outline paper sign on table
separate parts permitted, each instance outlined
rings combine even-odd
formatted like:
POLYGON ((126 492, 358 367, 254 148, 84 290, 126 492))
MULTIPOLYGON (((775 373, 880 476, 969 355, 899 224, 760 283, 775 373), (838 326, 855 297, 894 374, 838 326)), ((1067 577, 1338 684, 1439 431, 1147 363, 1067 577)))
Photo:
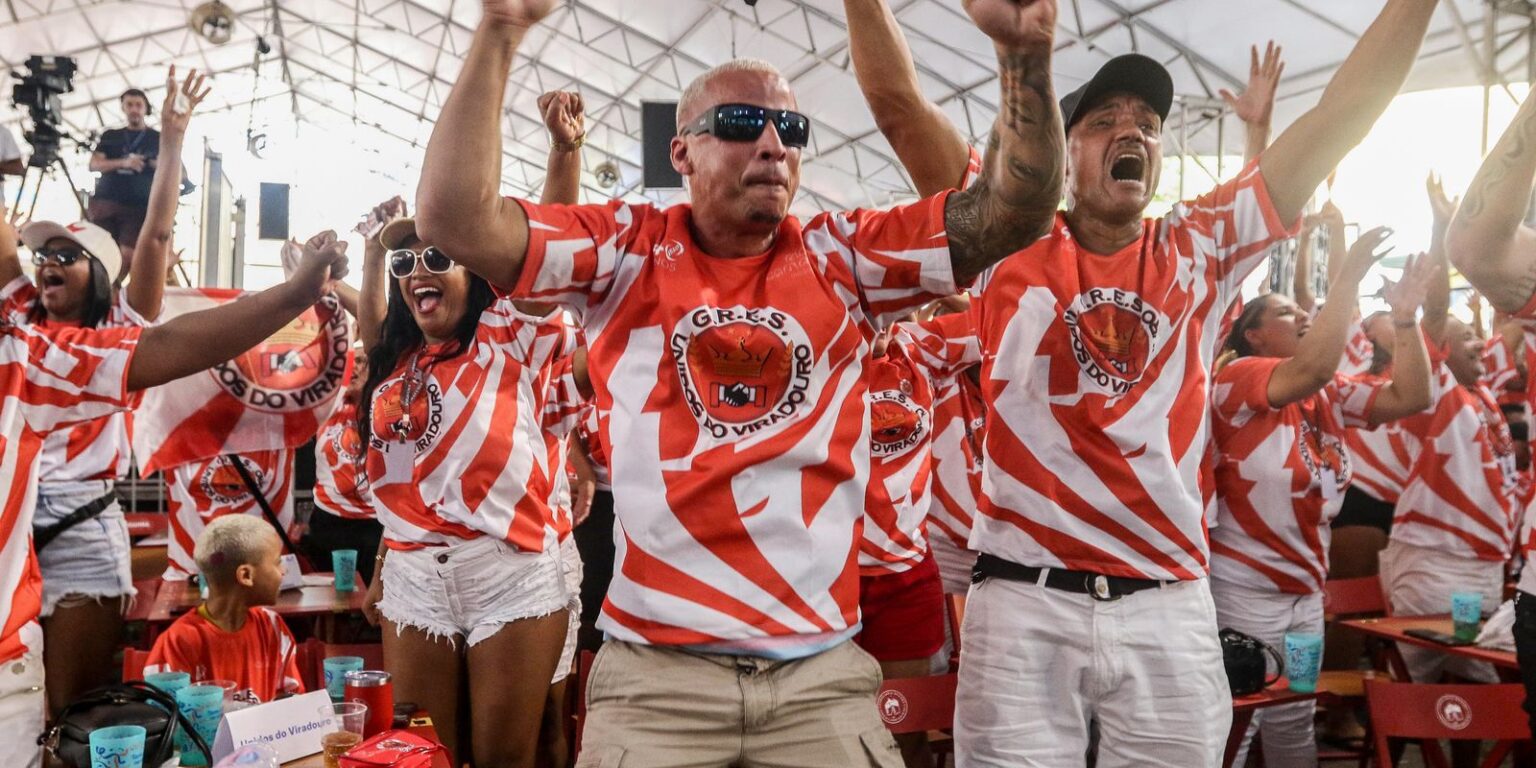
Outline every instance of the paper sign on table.
POLYGON ((281 562, 284 569, 284 574, 280 586, 280 591, 302 588, 304 581, 304 577, 301 571, 297 557, 290 553, 281 555, 281 562))
POLYGON ((323 689, 227 713, 221 721, 212 748, 215 762, 248 744, 262 744, 274 750, 282 763, 321 752, 323 735, 340 728, 332 715, 322 714, 322 709, 331 703, 328 693, 323 689))

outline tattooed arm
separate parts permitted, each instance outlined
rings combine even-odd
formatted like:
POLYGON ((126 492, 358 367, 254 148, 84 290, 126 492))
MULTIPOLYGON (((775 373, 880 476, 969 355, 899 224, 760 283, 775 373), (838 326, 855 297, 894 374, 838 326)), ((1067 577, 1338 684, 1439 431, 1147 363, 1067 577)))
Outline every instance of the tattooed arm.
POLYGON ((970 189, 949 195, 945 215, 954 275, 957 284, 966 285, 990 265, 1023 248, 1048 233, 1061 198, 1065 145, 1062 120, 1052 86, 1050 67, 1056 15, 1056 0, 972 0, 965 7, 980 28, 993 39, 999 59, 1002 99, 983 162, 981 175, 970 189))
POLYGON ((1282 222, 1293 222, 1321 182, 1366 135, 1403 84, 1419 50, 1438 0, 1389 0, 1327 86, 1318 104, 1281 134, 1259 160, 1272 202, 1282 222))
POLYGON ((1512 313, 1523 309, 1536 291, 1536 231, 1522 224, 1532 192, 1533 179, 1536 175, 1536 96, 1526 100, 1509 127, 1483 163, 1447 229, 1445 244, 1452 262, 1495 308, 1512 313))

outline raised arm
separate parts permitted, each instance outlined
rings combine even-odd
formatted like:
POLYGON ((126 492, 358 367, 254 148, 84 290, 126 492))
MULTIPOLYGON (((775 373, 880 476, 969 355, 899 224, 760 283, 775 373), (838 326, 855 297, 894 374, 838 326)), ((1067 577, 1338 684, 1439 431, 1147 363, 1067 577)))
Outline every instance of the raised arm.
POLYGON ((23 274, 19 253, 19 235, 3 202, 0 200, 0 289, 8 285, 23 274))
POLYGON ((1348 249, 1346 224, 1343 213, 1332 200, 1327 200, 1322 206, 1318 214, 1318 219, 1327 230, 1329 251, 1326 270, 1330 284, 1334 281, 1347 260, 1348 249))
POLYGON ((127 300, 136 313, 148 320, 154 320, 160 315, 173 242, 173 232, 181 182, 180 161, 185 135, 192 113, 212 88, 204 88, 205 77, 191 70, 183 82, 177 83, 174 64, 167 74, 167 94, 162 106, 159 149, 160 156, 177 160, 156 167, 146 214, 130 267, 129 280, 125 289, 127 300), (178 104, 178 92, 183 98, 182 104, 178 104))
POLYGON ((288 281, 251 296, 210 309, 179 316, 163 324, 144 329, 127 374, 128 389, 137 390, 166 383, 229 360, 253 347, 281 329, 322 297, 329 288, 329 283, 344 276, 346 269, 345 243, 338 242, 334 232, 325 232, 312 238, 305 246, 305 254, 299 268, 288 281))
POLYGON ((1362 140, 1402 86, 1416 57, 1438 0, 1388 0, 1383 10, 1362 36, 1326 88, 1318 104, 1289 127, 1260 158, 1260 164, 1273 204, 1283 222, 1295 221, 1316 188, 1350 150, 1362 140))
POLYGON ((1256 45, 1251 48, 1250 78, 1247 87, 1240 96, 1222 88, 1219 93, 1235 114, 1244 124, 1246 137, 1244 160, 1245 165, 1255 159, 1267 148, 1271 131, 1272 112, 1277 88, 1282 77, 1285 65, 1281 56, 1282 48, 1269 40, 1261 63, 1256 45))
POLYGON ((1063 183, 1065 140, 1060 111, 1053 90, 1050 67, 1057 7, 1055 0, 969 0, 965 8, 980 29, 993 39, 999 62, 1001 105, 983 161, 982 173, 971 188, 948 196, 945 215, 954 277, 958 284, 966 285, 990 265, 1034 242, 1049 232, 1060 200, 1063 183))
POLYGON ((1385 252, 1375 250, 1391 233, 1385 228, 1377 228, 1361 237, 1350 251, 1347 264, 1340 272, 1338 283, 1331 287, 1331 298, 1317 314, 1306 334, 1299 340, 1294 356, 1279 364, 1271 375, 1267 392, 1270 403, 1275 409, 1299 401, 1319 391, 1333 379, 1346 346, 1350 324, 1356 309, 1360 283, 1373 265, 1385 252))
POLYGON ((1446 232, 1450 259, 1472 285, 1482 293, 1493 307, 1511 313, 1518 312, 1530 301, 1536 289, 1536 232, 1523 224, 1536 176, 1536 94, 1524 102, 1510 125, 1483 163, 1467 191, 1465 201, 1455 215, 1446 232))
POLYGON ((1308 217, 1304 223, 1303 227, 1297 238, 1297 250, 1293 281, 1293 298, 1300 309, 1304 312, 1310 314, 1316 309, 1316 298, 1313 288, 1312 274, 1313 270, 1313 256, 1315 234, 1318 227, 1318 220, 1314 217, 1308 217))
POLYGON ((861 91, 872 112, 877 128, 889 143, 910 177, 919 196, 927 197, 960 185, 969 164, 970 150, 965 140, 941 109, 923 96, 913 58, 899 25, 885 0, 844 0, 853 68, 861 91))
POLYGON ((1425 255, 1406 263, 1401 281, 1388 287, 1384 294, 1390 308, 1390 318, 1396 330, 1392 359, 1392 382, 1374 398, 1368 417, 1373 426, 1421 412, 1431 406, 1430 364, 1423 334, 1415 332, 1417 309, 1425 302, 1428 290, 1438 281, 1444 266, 1425 255))
POLYGON ((1443 343, 1445 326, 1449 313, 1451 295, 1445 231, 1457 204, 1446 195, 1438 178, 1432 174, 1425 183, 1432 210, 1432 230, 1428 258, 1437 268, 1434 279, 1430 282, 1424 302, 1423 329, 1436 344, 1443 343))
POLYGON ((528 245, 527 218, 519 204, 500 195, 501 147, 500 122, 508 78, 515 53, 530 27, 549 14, 557 0, 484 0, 484 15, 476 30, 459 77, 443 107, 429 141, 418 188, 416 230, 423 241, 435 244, 460 264, 498 286, 512 286, 517 282, 528 245))
POLYGON ((550 133, 551 145, 546 171, 546 178, 540 204, 573 204, 579 203, 581 167, 580 149, 585 139, 583 102, 580 95, 574 92, 555 91, 542 94, 538 101, 540 112, 550 133))

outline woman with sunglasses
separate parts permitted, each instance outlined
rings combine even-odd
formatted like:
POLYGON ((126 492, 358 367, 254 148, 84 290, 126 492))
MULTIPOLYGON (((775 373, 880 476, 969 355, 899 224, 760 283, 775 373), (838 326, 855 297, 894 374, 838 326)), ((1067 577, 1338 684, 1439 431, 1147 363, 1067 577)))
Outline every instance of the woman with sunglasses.
MULTIPOLYGON (((1219 626, 1248 634, 1279 648, 1287 633, 1323 633, 1322 590, 1326 579, 1331 522, 1350 483, 1350 460, 1344 441, 1346 427, 1373 426, 1417 413, 1430 405, 1429 356, 1419 333, 1400 333, 1392 379, 1352 379, 1337 373, 1356 308, 1360 282, 1380 255, 1376 249, 1390 232, 1380 227, 1362 236, 1353 246, 1330 291, 1329 300, 1311 322, 1292 300, 1280 294, 1266 294, 1246 306, 1227 337, 1222 356, 1234 358, 1214 376, 1212 400, 1217 512, 1211 534, 1211 587, 1219 626)), ((1312 702, 1268 709, 1253 718, 1235 764, 1243 764, 1252 735, 1262 728, 1265 764, 1274 768, 1317 765, 1312 702)), ((1400 282, 1386 293, 1395 326, 1411 328, 1437 265, 1430 259, 1411 260, 1400 282)))
POLYGON ((561 313, 536 314, 539 307, 518 307, 432 245, 418 239, 412 219, 391 221, 380 233, 389 280, 378 262, 365 266, 361 313, 387 294, 387 309, 378 338, 364 340, 371 367, 360 397, 359 430, 366 438, 366 469, 377 512, 385 530, 379 573, 371 592, 384 625, 385 660, 400 699, 413 701, 431 710, 455 761, 484 766, 532 766, 545 697, 566 635, 568 594, 557 544, 558 526, 549 501, 556 480, 542 432, 542 412, 553 360, 570 352, 573 336, 561 313))
MULTIPOLYGON (((129 539, 123 514, 114 495, 114 481, 128 474, 130 455, 124 414, 118 413, 47 435, 39 465, 39 489, 33 525, 44 583, 42 623, 46 639, 49 711, 54 714, 83 691, 111 682, 113 654, 121 644, 124 611, 133 593, 129 539)), ((66 225, 35 221, 21 228, 21 238, 32 252, 34 278, 28 280, 16 258, 0 264, 0 300, 12 321, 46 327, 106 328, 150 325, 160 314, 180 182, 180 162, 165 162, 156 169, 146 219, 125 287, 115 288, 123 259, 110 233, 88 222, 66 225)), ((160 136, 160 157, 179 158, 191 113, 208 93, 195 69, 178 84, 173 66, 168 76, 160 136)))

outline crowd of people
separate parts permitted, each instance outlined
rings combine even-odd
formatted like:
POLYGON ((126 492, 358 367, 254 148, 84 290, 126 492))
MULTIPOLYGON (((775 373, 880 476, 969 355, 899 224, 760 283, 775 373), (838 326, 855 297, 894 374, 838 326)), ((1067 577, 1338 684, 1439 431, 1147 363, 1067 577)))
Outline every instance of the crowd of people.
MULTIPOLYGON (((1050 76, 1058 11, 1055 0, 970 0, 965 10, 996 47, 1001 107, 985 147, 971 146, 922 88, 889 0, 845 0, 852 65, 875 122, 909 175, 918 199, 894 209, 788 215, 814 120, 772 64, 739 58, 702 73, 680 95, 670 161, 688 183, 688 205, 579 201, 585 114, 578 93, 548 92, 536 105, 550 136, 547 181, 539 201, 503 197, 499 187, 505 85, 524 37, 553 10, 556 0, 483 0, 483 17, 427 146, 414 208, 392 196, 366 215, 360 290, 345 285, 346 245, 330 230, 287 248, 287 283, 200 311, 165 311, 180 165, 185 130, 210 86, 171 70, 156 132, 143 90, 122 94, 128 128, 106 132, 90 164, 102 176, 85 222, 0 222, 0 594, 0 724, 30 735, 81 693, 112 680, 133 590, 128 533, 113 488, 134 459, 129 438, 159 401, 135 394, 233 359, 318 305, 340 307, 356 330, 348 383, 314 424, 314 515, 295 527, 293 447, 220 453, 163 468, 172 503, 166 580, 201 579, 206 599, 157 638, 145 668, 234 681, 255 702, 303 691, 292 632, 273 610, 289 550, 323 563, 333 550, 354 549, 397 698, 430 711, 456 766, 566 766, 564 722, 577 649, 593 649, 578 766, 931 766, 925 735, 891 737, 874 703, 880 680, 948 671, 959 647, 953 747, 957 766, 1218 766, 1233 717, 1218 628, 1279 646, 1288 632, 1322 633, 1327 580, 1378 574, 1396 615, 1443 614, 1453 591, 1480 591, 1490 615, 1516 578, 1514 639, 1528 690, 1536 689, 1536 569, 1520 568, 1534 544, 1528 420, 1536 387, 1536 232, 1523 223, 1536 174, 1536 98, 1527 101, 1460 201, 1429 179, 1431 245, 1381 291, 1387 310, 1362 317, 1360 286, 1385 252, 1392 232, 1367 228, 1350 242, 1343 212, 1313 194, 1401 89, 1438 1, 1388 0, 1311 109, 1270 141, 1282 50, 1254 48, 1247 90, 1222 94, 1248 131, 1244 169, 1206 194, 1149 218, 1174 86, 1162 64, 1137 54, 1114 57, 1080 88, 1058 97, 1050 76), (1245 299, 1248 277, 1296 238, 1295 284, 1245 299), (1453 264, 1496 314, 1468 322, 1450 313, 1453 264), (964 622, 952 632, 945 596, 965 598, 964 622)), ((1318 763, 1313 701, 1260 711, 1242 742, 1272 768, 1318 763)), ((1491 668, 1405 647, 1412 680, 1495 680, 1491 668)), ((1361 646, 1330 634, 1327 664, 1357 668, 1361 646)), ((0 744, 5 765, 38 764, 29 739, 0 744)))

